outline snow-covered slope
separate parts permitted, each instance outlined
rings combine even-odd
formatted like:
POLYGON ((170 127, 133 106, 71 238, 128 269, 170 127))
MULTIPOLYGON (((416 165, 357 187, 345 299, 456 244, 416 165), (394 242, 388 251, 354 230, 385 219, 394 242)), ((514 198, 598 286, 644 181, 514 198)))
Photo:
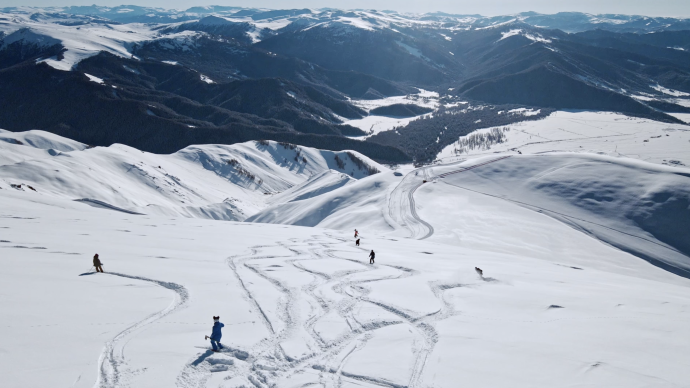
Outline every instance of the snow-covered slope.
MULTIPOLYGON (((30 131, 25 133, 0 133, 1 146, 0 187, 21 190, 34 190, 41 195, 76 200, 94 206, 142 214, 181 215, 187 217, 233 220, 242 220, 266 206, 271 194, 282 192, 317 175, 331 171, 348 174, 354 181, 376 171, 387 171, 385 167, 354 151, 333 152, 273 142, 250 142, 228 146, 216 145, 191 146, 171 155, 159 155, 147 153, 122 145, 92 148, 42 131, 30 131)), ((313 182, 305 192, 296 195, 305 195, 306 191, 324 192, 335 183, 331 180, 320 179, 313 182)))
POLYGON ((456 142, 446 147, 439 155, 439 159, 446 162, 484 155, 500 153, 515 154, 519 151, 524 154, 539 154, 551 152, 584 152, 632 158, 655 163, 679 166, 690 166, 690 126, 665 123, 608 112, 568 111, 556 111, 543 120, 523 122, 497 128, 485 128, 459 138, 456 142), (491 135, 497 131, 501 132, 500 136, 491 135))
MULTIPOLYGON (((690 227, 690 170, 663 166, 628 159, 594 155, 561 153, 545 155, 520 155, 507 158, 484 158, 488 165, 466 170, 467 163, 454 166, 433 168, 433 174, 440 177, 432 187, 423 187, 417 196, 418 203, 425 204, 441 196, 451 196, 463 201, 469 196, 486 196, 492 201, 505 201, 554 218, 602 241, 624 250, 682 276, 690 277, 690 246, 685 236, 690 227), (436 193, 436 187, 447 186, 454 188, 436 193)), ((420 209, 421 219, 439 220, 446 240, 463 239, 443 227, 452 225, 459 230, 473 230, 469 217, 464 216, 465 206, 427 205, 420 209), (443 216, 452 218, 443 221, 443 216)))
POLYGON ((276 204, 248 218, 246 222, 272 223, 305 226, 317 226, 335 229, 351 229, 358 228, 381 232, 390 230, 390 226, 386 222, 384 215, 384 210, 386 206, 386 189, 401 179, 390 172, 373 176, 328 192, 316 197, 276 204))
POLYGON ((344 186, 355 182, 356 180, 348 175, 331 170, 327 170, 317 175, 312 176, 306 181, 280 193, 269 199, 269 203, 280 203, 297 201, 314 197, 321 195, 344 186))
MULTIPOLYGON (((655 386, 683 386, 688 380, 690 321, 690 282, 565 226, 551 218, 501 201, 483 200, 462 207, 482 210, 471 215, 476 222, 463 236, 459 245, 380 236, 364 228, 361 248, 353 245, 351 233, 315 228, 134 215, 91 208, 80 203, 31 191, 21 192, 3 187, 0 191, 0 249, 4 266, 0 274, 0 370, 4 385, 15 387, 60 386, 85 387, 301 387, 305 386, 400 387, 456 387, 459 381, 471 386, 562 387, 577 385, 642 387, 655 386), (209 335, 214 314, 224 323, 222 342, 229 350, 213 354, 203 336, 209 335), (100 275, 89 270, 93 253, 99 253, 106 272, 100 275), (376 251, 376 264, 368 265, 368 251, 376 251), (475 273, 474 266, 484 269, 483 278, 475 273)), ((421 216, 432 222, 440 221, 424 209, 430 206, 465 204, 459 197, 431 203, 417 193, 421 216)), ((348 189, 377 179, 379 174, 340 189, 348 189)), ((424 190, 450 186, 439 183, 423 186, 424 190)))
MULTIPOLYGON (((520 207, 554 218, 578 230, 683 276, 690 277, 690 247, 685 236, 690 227, 690 170, 663 166, 625 158, 615 158, 589 154, 562 153, 537 156, 519 155, 476 158, 460 163, 427 167, 415 171, 402 178, 389 173, 375 176, 315 198, 270 207, 252 216, 247 221, 324 227, 345 230, 357 228, 406 237, 425 238, 466 247, 466 236, 475 234, 477 223, 483 225, 494 217, 490 210, 476 211, 466 206, 469 197, 487 197, 489 202, 508 201, 512 212, 521 212, 520 207)), ((491 241, 504 235, 521 236, 514 230, 530 230, 507 224, 506 229, 489 237, 484 230, 471 241, 491 241)), ((551 231, 540 226, 541 233, 557 238, 551 231)))
MULTIPOLYGON (((350 100, 353 104, 369 112, 374 109, 397 104, 411 104, 422 107, 433 109, 437 109, 439 105, 438 99, 439 97, 438 93, 421 90, 418 94, 412 94, 404 96, 396 96, 379 99, 359 100, 350 100)), ((385 131, 391 130, 397 127, 404 127, 411 121, 426 115, 425 114, 411 117, 392 117, 375 115, 371 115, 358 119, 344 121, 344 123, 358 128, 372 135, 385 131)))
POLYGON ((0 129, 0 162, 0 166, 16 163, 26 160, 45 158, 56 155, 60 152, 67 152, 86 149, 86 145, 48 132, 35 130, 22 132, 11 132, 0 129))
POLYGON ((77 63, 86 58, 97 54, 102 50, 119 56, 130 57, 131 53, 128 50, 134 43, 153 39, 155 34, 150 27, 140 24, 94 23, 71 25, 60 20, 42 20, 31 17, 35 14, 25 13, 6 14, 0 13, 0 17, 4 22, 0 24, 0 30, 11 37, 16 36, 12 41, 20 40, 30 44, 45 44, 49 42, 53 44, 60 44, 66 49, 62 58, 54 57, 41 59, 52 67, 62 70, 71 70, 77 63), (19 34, 22 30, 27 32, 19 34))

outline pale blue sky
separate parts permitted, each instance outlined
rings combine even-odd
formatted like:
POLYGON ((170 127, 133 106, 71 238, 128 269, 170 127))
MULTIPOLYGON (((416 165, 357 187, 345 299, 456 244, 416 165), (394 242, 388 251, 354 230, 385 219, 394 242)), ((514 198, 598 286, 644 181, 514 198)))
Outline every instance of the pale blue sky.
POLYGON ((382 10, 389 9, 406 12, 425 12, 440 11, 452 13, 494 15, 508 14, 524 11, 535 11, 543 13, 554 13, 562 11, 575 11, 593 13, 616 13, 655 16, 690 17, 690 0, 525 0, 521 1, 509 0, 431 0, 406 1, 386 0, 262 0, 206 1, 202 2, 185 0, 147 0, 143 1, 111 0, 0 0, 0 6, 34 5, 38 6, 61 5, 88 5, 95 4, 111 6, 125 4, 130 4, 182 9, 198 5, 231 5, 247 7, 262 7, 278 9, 293 8, 318 8, 329 7, 347 9, 361 8, 382 10))

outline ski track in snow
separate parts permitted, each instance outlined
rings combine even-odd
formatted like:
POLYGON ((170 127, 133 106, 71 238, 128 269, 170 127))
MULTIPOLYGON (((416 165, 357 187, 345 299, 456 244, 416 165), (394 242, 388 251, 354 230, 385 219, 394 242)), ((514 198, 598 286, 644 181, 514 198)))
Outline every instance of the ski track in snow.
POLYGON ((233 366, 224 380, 244 379, 254 387, 279 387, 291 378, 307 374, 318 375, 318 383, 326 387, 341 387, 346 382, 387 387, 419 387, 426 360, 437 340, 434 321, 456 314, 443 300, 443 292, 455 286, 429 285, 444 307, 438 311, 422 316, 368 297, 369 291, 366 285, 376 282, 415 276, 417 272, 410 269, 382 264, 369 265, 365 258, 367 250, 363 248, 342 247, 348 241, 327 234, 328 241, 322 236, 313 236, 308 240, 282 242, 275 245, 253 246, 248 254, 229 257, 227 263, 233 275, 238 279, 247 299, 256 307, 260 318, 270 331, 270 335, 249 349, 240 350, 224 344, 229 351, 214 353, 208 350, 193 357, 178 376, 177 386, 183 388, 204 387, 214 372, 212 362, 202 362, 209 356, 233 358, 233 366), (371 376, 349 371, 347 367, 348 360, 359 352, 375 334, 376 330, 391 325, 406 325, 415 338, 413 352, 415 361, 409 372, 409 380, 403 385, 378 376, 371 376), (334 339, 323 338, 315 328, 316 324, 329 313, 335 313, 347 323, 350 330, 334 339), (397 317, 394 321, 358 322, 355 311, 364 305, 373 306, 397 317), (350 269, 331 272, 308 268, 305 262, 316 262, 320 260, 331 262, 343 261, 350 269), (268 284, 254 285, 258 278, 262 279, 282 295, 279 299, 270 302, 255 293, 268 284), (289 355, 282 345, 290 341, 304 343, 309 350, 300 356, 289 355), (272 268, 280 268, 289 271, 286 277, 275 276, 272 268), (302 276, 312 278, 307 284, 296 285, 294 280, 302 276), (362 255, 362 261, 342 256, 338 253, 362 255), (267 305, 273 303, 278 307, 273 314, 269 312, 274 307, 267 305), (277 250, 285 254, 269 254, 277 250), (263 265, 265 261, 271 262, 270 266, 263 265))
POLYGON ((137 372, 135 371, 125 371, 122 367, 126 366, 126 361, 124 352, 127 342, 122 340, 131 336, 144 327, 164 317, 177 310, 187 302, 189 295, 185 287, 175 283, 156 280, 143 277, 129 275, 113 272, 105 272, 105 274, 149 282, 171 290, 175 292, 174 298, 171 304, 163 310, 152 314, 128 327, 107 342, 99 358, 97 379, 93 388, 104 388, 126 386, 126 381, 127 376, 137 372))
POLYGON ((508 158, 509 156, 505 156, 494 159, 470 166, 451 171, 435 176, 430 173, 433 168, 450 166, 456 164, 462 163, 464 160, 446 164, 442 164, 420 168, 407 174, 403 179, 392 191, 388 197, 388 214, 386 218, 395 223, 408 229, 411 234, 407 237, 422 240, 426 239, 434 235, 434 230, 433 226, 424 220, 417 214, 414 196, 415 191, 422 186, 425 182, 429 183, 434 179, 474 169, 495 162, 508 158))

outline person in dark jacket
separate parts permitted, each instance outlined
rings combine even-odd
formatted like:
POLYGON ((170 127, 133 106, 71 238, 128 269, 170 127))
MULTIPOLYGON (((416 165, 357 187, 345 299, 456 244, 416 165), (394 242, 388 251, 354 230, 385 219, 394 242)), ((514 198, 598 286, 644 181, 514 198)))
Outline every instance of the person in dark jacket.
POLYGON ((93 264, 96 269, 97 272, 104 272, 102 268, 102 264, 99 258, 99 254, 95 254, 93 258, 93 264))
POLYGON ((359 237, 356 241, 356 246, 360 246, 360 240, 359 237))
POLYGON ((375 253, 372 249, 369 256, 370 258, 370 264, 374 264, 375 263, 374 259, 375 261, 375 253))
POLYGON ((212 333, 210 339, 214 352, 218 352, 220 349, 224 349, 220 342, 222 335, 221 330, 225 325, 219 321, 219 316, 213 316, 214 324, 212 328, 212 333))

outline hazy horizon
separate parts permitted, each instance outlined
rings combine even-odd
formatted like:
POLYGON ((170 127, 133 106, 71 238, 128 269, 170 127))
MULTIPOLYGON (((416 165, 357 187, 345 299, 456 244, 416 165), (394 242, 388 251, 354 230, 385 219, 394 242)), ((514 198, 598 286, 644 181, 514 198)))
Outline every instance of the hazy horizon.
MULTIPOLYGON (((653 17, 674 17, 679 18, 690 17, 690 0, 670 0, 659 3, 638 0, 620 1, 607 1, 581 0, 574 4, 572 1, 556 0, 547 1, 541 0, 529 0, 518 2, 507 0, 486 0, 482 2, 438 0, 430 0, 423 2, 398 2, 390 0, 375 0, 371 1, 355 0, 348 1, 342 0, 263 0, 257 1, 241 0, 233 2, 212 2, 201 4, 186 0, 149 0, 144 2, 110 1, 98 1, 96 5, 105 6, 133 5, 182 10, 192 7, 212 5, 278 9, 307 8, 369 9, 419 13, 442 12, 457 14, 479 14, 485 16, 513 14, 521 12, 536 12, 546 14, 552 14, 560 12, 581 12, 593 14, 612 14, 641 15, 653 17)), ((59 2, 48 0, 40 0, 30 4, 20 0, 3 1, 3 6, 56 7, 94 5, 94 0, 86 0, 70 2, 59 2)))

